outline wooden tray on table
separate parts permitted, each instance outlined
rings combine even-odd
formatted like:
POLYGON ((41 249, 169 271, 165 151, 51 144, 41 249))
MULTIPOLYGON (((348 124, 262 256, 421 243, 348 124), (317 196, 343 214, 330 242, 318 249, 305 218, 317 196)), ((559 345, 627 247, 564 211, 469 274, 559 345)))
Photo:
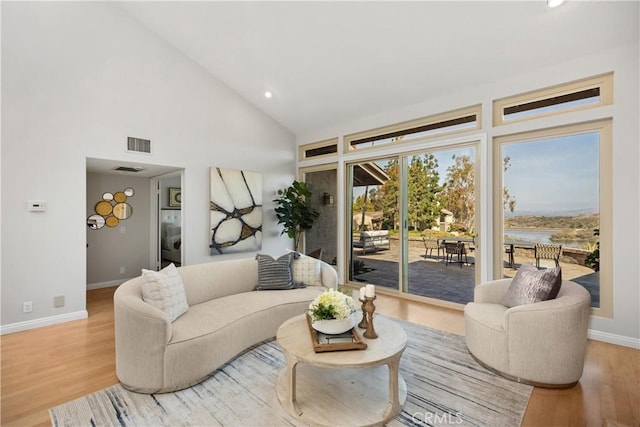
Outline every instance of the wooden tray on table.
POLYGON ((358 331, 354 328, 342 334, 332 335, 319 332, 312 327, 312 321, 310 316, 307 312, 306 317, 314 351, 315 353, 355 350, 363 350, 367 348, 367 344, 363 342, 358 331))

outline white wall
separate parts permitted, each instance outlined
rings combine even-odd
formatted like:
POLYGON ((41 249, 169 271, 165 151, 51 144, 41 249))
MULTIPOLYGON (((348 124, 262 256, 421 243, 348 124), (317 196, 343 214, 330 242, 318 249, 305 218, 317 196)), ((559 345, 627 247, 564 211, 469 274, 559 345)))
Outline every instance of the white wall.
POLYGON ((87 241, 86 258, 87 277, 86 282, 89 289, 99 287, 106 282, 123 281, 128 278, 138 276, 142 268, 149 269, 150 235, 150 179, 146 178, 108 174, 87 173, 86 206, 86 217, 95 214, 95 205, 102 200, 102 196, 106 191, 114 194, 127 188, 134 188, 134 193, 133 197, 128 197, 126 202, 132 207, 132 214, 130 218, 120 221, 116 227, 105 226, 100 229, 85 228, 87 241), (124 267, 124 273, 120 272, 120 267, 124 267))
MULTIPOLYGON (((494 136, 547 127, 613 117, 613 244, 614 250, 613 269, 614 315, 612 319, 592 316, 590 323, 590 337, 632 346, 640 347, 640 210, 639 124, 640 111, 639 104, 640 95, 639 44, 635 43, 605 52, 598 53, 549 68, 537 70, 489 85, 468 89, 439 98, 430 99, 422 103, 388 111, 381 114, 315 131, 297 137, 298 145, 342 136, 356 132, 481 103, 483 107, 483 129, 490 142, 494 136), (492 100, 592 76, 614 70, 614 105, 515 124, 492 129, 491 118, 492 100)), ((345 245, 340 240, 339 248, 345 245)))
POLYGON ((85 316, 86 280, 86 157, 184 167, 183 203, 185 259, 190 263, 253 256, 246 254, 211 257, 209 251, 209 166, 217 166, 264 172, 264 198, 263 253, 279 254, 292 245, 288 239, 279 236, 271 201, 277 189, 286 186, 294 177, 295 138, 288 131, 241 98, 173 48, 150 33, 112 4, 91 2, 2 2, 2 307, 1 321, 3 333, 85 316), (150 156, 125 152, 127 136, 152 139, 154 153, 150 156), (47 200, 47 212, 27 213, 26 202, 30 199, 47 200), (53 296, 66 295, 66 307, 53 309, 53 296), (22 314, 22 301, 33 301, 33 313, 22 314))

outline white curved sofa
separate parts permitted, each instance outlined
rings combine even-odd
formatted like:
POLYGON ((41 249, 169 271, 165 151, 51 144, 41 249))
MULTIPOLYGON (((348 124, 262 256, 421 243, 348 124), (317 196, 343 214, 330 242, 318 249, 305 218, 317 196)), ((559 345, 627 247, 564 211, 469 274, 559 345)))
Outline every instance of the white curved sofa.
POLYGON ((290 318, 305 312, 311 301, 328 287, 336 288, 338 279, 335 269, 320 260, 322 286, 309 286, 305 288, 285 290, 255 290, 258 284, 258 262, 254 259, 240 259, 185 266, 178 268, 184 286, 189 310, 171 323, 162 311, 144 301, 142 295, 143 276, 134 278, 120 285, 114 295, 114 305, 117 376, 124 387, 130 390, 143 393, 169 392, 185 388, 203 381, 216 369, 244 350, 274 336, 281 323, 290 318))
POLYGON ((582 376, 586 347, 591 298, 588 291, 578 284, 570 281, 563 281, 558 294, 555 299, 517 306, 510 308, 502 304, 512 279, 500 279, 475 286, 474 302, 467 304, 464 309, 465 325, 465 340, 469 351, 482 365, 512 380, 531 384, 537 386, 555 388, 569 387, 575 384, 582 376))

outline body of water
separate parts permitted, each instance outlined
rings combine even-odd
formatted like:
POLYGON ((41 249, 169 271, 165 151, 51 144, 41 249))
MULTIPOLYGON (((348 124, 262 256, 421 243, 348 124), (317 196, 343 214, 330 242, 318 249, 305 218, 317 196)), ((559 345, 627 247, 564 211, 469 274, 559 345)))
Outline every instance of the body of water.
POLYGON ((528 242, 548 244, 561 244, 565 247, 586 248, 586 242, 582 241, 574 241, 552 242, 550 239, 551 235, 555 233, 555 230, 543 230, 535 231, 529 230, 509 229, 504 231, 505 240, 525 241, 528 242))

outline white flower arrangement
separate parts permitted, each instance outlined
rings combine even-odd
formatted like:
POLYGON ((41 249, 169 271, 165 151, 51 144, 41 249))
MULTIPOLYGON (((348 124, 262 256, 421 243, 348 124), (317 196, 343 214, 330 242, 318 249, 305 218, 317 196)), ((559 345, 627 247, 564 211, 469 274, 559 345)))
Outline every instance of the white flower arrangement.
POLYGON ((348 319, 356 310, 356 305, 355 305, 352 297, 341 292, 330 289, 329 290, 316 297, 309 306, 309 311, 313 321, 337 319, 348 319))

